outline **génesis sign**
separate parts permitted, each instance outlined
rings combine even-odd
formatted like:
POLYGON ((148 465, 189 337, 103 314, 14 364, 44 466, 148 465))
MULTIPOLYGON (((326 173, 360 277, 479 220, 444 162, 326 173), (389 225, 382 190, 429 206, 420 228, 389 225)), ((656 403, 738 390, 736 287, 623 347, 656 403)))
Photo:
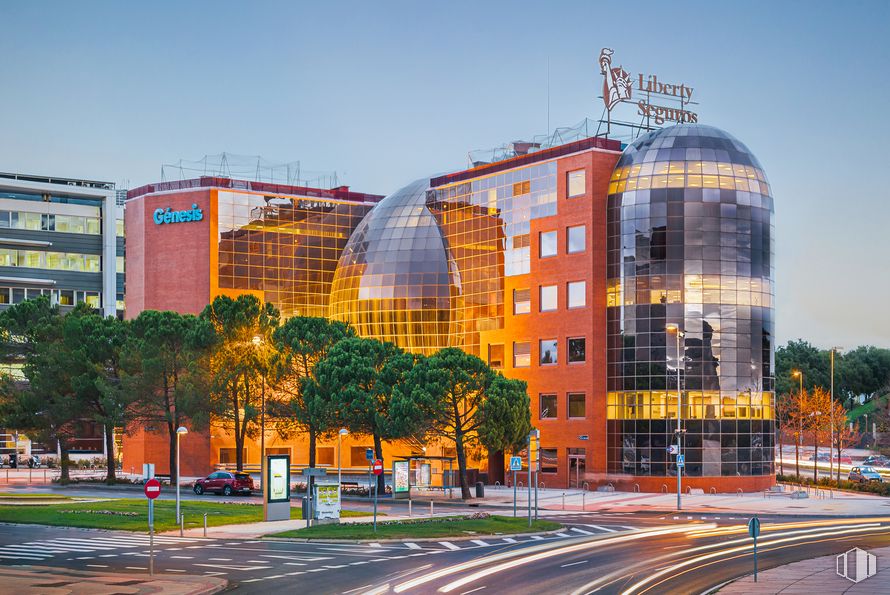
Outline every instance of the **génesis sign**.
POLYGON ((153 220, 156 225, 175 223, 199 221, 203 220, 203 212, 195 203, 190 210, 173 210, 169 207, 156 209, 153 214, 153 220))

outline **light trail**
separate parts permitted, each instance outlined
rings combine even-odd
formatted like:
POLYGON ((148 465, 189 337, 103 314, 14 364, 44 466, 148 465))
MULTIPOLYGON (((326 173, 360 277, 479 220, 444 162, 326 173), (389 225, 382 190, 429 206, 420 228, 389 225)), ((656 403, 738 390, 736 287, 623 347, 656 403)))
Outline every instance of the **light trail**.
MULTIPOLYGON (((622 595, 632 595, 647 585, 669 573, 676 573, 676 571, 694 564, 719 557, 741 552, 749 552, 750 545, 744 545, 699 556, 672 565, 649 576, 632 585, 627 589, 622 591, 622 595)), ((823 537, 835 537, 839 535, 845 535, 887 530, 887 527, 870 525, 862 527, 849 527, 845 529, 822 533, 818 533, 763 541, 760 546, 764 548, 785 543, 790 543, 823 537)))
POLYGON ((611 544, 669 534, 685 533, 694 528, 702 527, 704 525, 696 524, 667 528, 658 528, 630 533, 605 536, 595 539, 583 538, 567 541, 547 543, 502 553, 450 566, 410 580, 399 584, 394 587, 394 592, 399 593, 447 576, 481 567, 496 562, 513 558, 522 557, 518 562, 530 557, 529 553, 540 552, 539 554, 558 555, 563 552, 580 551, 605 546, 611 544))
POLYGON ((467 584, 494 574, 520 566, 552 557, 606 546, 640 539, 653 536, 688 532, 688 527, 681 529, 672 528, 668 529, 651 531, 644 535, 632 534, 586 543, 579 544, 516 559, 488 568, 481 570, 460 579, 451 582, 440 588, 439 592, 447 593, 467 584))
MULTIPOLYGON (((571 595, 579 595, 596 591, 622 577, 628 576, 631 568, 642 566, 650 567, 663 561, 669 560, 684 556, 737 544, 745 544, 745 549, 753 542, 749 536, 743 538, 713 543, 684 549, 641 562, 603 576, 582 586, 574 591, 571 595)), ((809 534, 824 530, 826 526, 815 528, 804 529, 797 531, 788 531, 770 534, 770 538, 793 536, 811 537, 809 534)), ((880 523, 861 523, 847 528, 872 528, 879 527, 880 523)), ((799 526, 808 527, 810 523, 799 523, 799 526)), ((660 570, 672 567, 668 565, 660 570)), ((839 524, 827 525, 833 527, 839 524)), ((839 526, 846 526, 843 522, 839 526)))

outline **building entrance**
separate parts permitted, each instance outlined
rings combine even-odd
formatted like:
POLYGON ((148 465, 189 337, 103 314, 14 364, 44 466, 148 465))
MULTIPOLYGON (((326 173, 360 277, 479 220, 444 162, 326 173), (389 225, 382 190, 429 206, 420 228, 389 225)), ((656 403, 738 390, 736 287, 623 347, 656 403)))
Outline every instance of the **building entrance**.
POLYGON ((582 448, 568 448, 568 466, 569 488, 579 488, 583 485, 586 469, 586 450, 582 448))

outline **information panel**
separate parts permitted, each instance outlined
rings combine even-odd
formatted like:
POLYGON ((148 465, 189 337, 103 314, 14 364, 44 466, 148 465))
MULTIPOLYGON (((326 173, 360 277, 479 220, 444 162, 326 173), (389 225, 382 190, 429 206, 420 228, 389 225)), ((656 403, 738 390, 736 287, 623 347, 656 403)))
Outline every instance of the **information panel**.
POLYGON ((395 461, 393 464, 393 489, 394 497, 398 497, 394 494, 407 494, 410 488, 410 480, 409 461, 405 460, 406 461, 395 461))
POLYGON ((271 503, 284 502, 289 502, 290 498, 290 455, 268 455, 267 502, 271 503))
POLYGON ((315 500, 316 504, 315 511, 315 519, 320 520, 331 520, 340 518, 341 506, 339 486, 335 484, 315 484, 315 500))

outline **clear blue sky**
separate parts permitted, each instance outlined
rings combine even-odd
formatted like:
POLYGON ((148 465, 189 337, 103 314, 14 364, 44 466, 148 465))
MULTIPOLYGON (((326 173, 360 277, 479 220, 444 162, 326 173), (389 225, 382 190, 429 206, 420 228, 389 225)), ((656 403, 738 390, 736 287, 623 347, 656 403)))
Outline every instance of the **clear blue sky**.
POLYGON ((802 336, 821 346, 871 343, 890 347, 890 229, 888 96, 890 92, 890 3, 886 2, 515 2, 63 2, 5 2, 0 5, 0 82, 0 170, 106 179, 135 186, 159 179, 160 164, 226 151, 283 161, 300 160, 306 169, 337 171, 345 182, 362 191, 387 193, 418 176, 464 166, 467 152, 546 131, 547 64, 550 60, 551 123, 562 126, 600 115, 597 57, 600 47, 615 47, 618 63, 696 87, 701 121, 731 131, 754 151, 768 172, 777 206, 778 296, 777 330, 780 341, 802 336))

